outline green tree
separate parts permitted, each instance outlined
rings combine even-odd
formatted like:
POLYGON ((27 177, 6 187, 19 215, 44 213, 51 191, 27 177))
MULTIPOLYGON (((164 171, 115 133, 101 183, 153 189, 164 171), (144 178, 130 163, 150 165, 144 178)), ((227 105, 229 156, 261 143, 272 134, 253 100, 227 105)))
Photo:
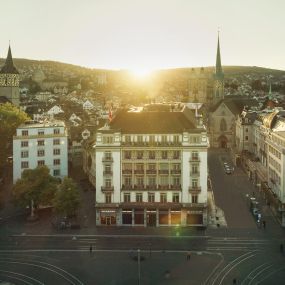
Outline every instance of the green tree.
POLYGON ((60 184, 59 189, 56 193, 53 203, 54 209, 56 213, 69 217, 75 216, 80 206, 81 202, 79 191, 77 186, 73 180, 71 178, 65 177, 62 183, 60 184))
POLYGON ((13 136, 15 133, 16 129, 20 124, 29 119, 28 115, 15 106, 9 103, 5 103, 5 104, 0 105, 0 132, 1 136, 0 143, 0 168, 1 170, 5 162, 7 153, 9 154, 8 149, 12 144, 12 140, 13 136))
POLYGON ((21 179, 18 179, 12 189, 13 197, 15 204, 21 207, 27 207, 29 204, 31 211, 31 217, 34 217, 34 211, 39 205, 46 206, 51 205, 55 195, 59 183, 58 179, 50 175, 48 167, 44 166, 40 166, 34 169, 27 169, 23 171, 21 179))

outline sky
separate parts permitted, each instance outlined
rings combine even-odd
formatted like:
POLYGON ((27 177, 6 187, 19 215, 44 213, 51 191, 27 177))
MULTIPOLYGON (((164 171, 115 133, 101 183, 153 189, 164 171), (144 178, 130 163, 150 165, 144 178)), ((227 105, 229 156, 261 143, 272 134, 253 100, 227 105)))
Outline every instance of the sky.
POLYGON ((101 0, 0 0, 2 12, 0 18, 1 30, 0 39, 0 57, 6 57, 8 46, 10 40, 13 57, 43 60, 54 60, 94 68, 121 69, 129 69, 144 72, 154 69, 180 67, 211 66, 215 64, 218 28, 220 32, 221 56, 223 65, 234 65, 259 66, 285 70, 285 35, 284 31, 285 23, 285 0, 279 0, 101 0))

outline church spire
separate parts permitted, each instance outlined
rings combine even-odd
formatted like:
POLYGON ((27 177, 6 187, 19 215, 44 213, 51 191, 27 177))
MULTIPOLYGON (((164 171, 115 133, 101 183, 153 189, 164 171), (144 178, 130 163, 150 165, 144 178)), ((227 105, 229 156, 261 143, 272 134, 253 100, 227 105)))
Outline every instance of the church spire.
POLYGON ((0 73, 13 74, 19 74, 18 70, 15 67, 13 61, 11 49, 10 44, 9 45, 8 52, 5 63, 0 72, 0 73))
POLYGON ((219 31, 218 34, 218 42, 217 47, 216 62, 216 68, 215 72, 217 76, 218 75, 223 74, 221 62, 220 48, 219 35, 219 31))

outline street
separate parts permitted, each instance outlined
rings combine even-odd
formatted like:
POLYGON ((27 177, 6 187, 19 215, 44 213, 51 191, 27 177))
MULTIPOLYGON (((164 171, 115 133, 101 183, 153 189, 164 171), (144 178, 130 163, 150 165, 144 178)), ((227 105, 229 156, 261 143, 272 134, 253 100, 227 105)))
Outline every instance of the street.
POLYGON ((75 230, 55 231, 50 224, 40 222, 33 224, 27 224, 22 217, 11 218, 1 224, 0 229, 0 279, 16 284, 132 284, 192 284, 214 285, 219 284, 249 284, 284 284, 285 272, 285 256, 280 250, 280 244, 284 243, 284 231, 276 221, 262 199, 261 193, 256 193, 262 208, 262 218, 266 219, 267 227, 263 229, 258 227, 248 207, 245 195, 256 190, 242 170, 238 168, 231 174, 226 174, 223 167, 223 161, 230 162, 230 155, 227 151, 209 151, 209 172, 212 183, 216 205, 224 211, 227 227, 209 227, 205 230, 178 227, 164 228, 129 228, 97 227, 91 226, 75 230), (141 262, 138 262, 138 249, 140 249, 141 262))

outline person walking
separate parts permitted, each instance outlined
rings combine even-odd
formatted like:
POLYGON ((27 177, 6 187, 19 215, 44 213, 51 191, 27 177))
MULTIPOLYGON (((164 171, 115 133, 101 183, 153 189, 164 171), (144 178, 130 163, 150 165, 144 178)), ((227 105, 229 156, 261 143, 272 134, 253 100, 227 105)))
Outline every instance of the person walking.
POLYGON ((93 248, 91 244, 89 250, 90 252, 90 256, 92 254, 93 248))
POLYGON ((263 220, 263 227, 265 230, 266 226, 266 222, 267 221, 263 220))
POLYGON ((283 254, 284 249, 283 244, 280 244, 280 252, 283 254))

